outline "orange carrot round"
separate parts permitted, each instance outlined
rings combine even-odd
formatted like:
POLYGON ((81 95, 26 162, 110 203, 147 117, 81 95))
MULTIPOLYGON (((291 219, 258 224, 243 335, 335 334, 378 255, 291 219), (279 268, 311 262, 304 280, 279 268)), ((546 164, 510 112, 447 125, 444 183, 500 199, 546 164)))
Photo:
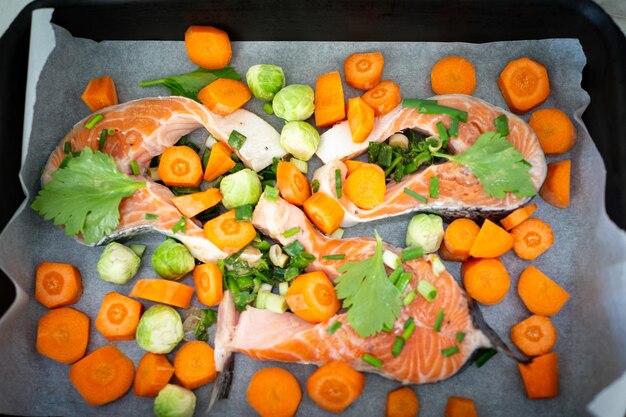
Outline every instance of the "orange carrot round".
POLYGON ((528 364, 519 363, 518 366, 525 388, 527 395, 529 399, 552 398, 558 396, 559 385, 558 362, 558 355, 554 351, 541 356, 533 358, 532 362, 528 364))
POLYGON ((468 60, 459 56, 448 56, 439 60, 433 67, 431 71, 431 84, 433 92, 438 95, 447 94, 464 94, 471 95, 475 91, 476 85, 476 75, 474 65, 468 60))
POLYGON ((387 395, 386 410, 385 417, 415 417, 418 415, 419 407, 419 401, 417 396, 411 388, 404 386, 388 393, 387 395))
POLYGON ((501 225, 503 226, 505 230, 509 231, 530 217, 538 207, 535 203, 528 205, 517 209, 504 218, 500 220, 501 225))
POLYGON ((170 200, 178 209, 182 214, 189 218, 193 217, 202 212, 218 204, 222 200, 222 196, 218 188, 210 188, 204 191, 174 197, 170 200))
POLYGON ((158 174, 162 181, 169 186, 196 187, 200 184, 203 174, 201 161, 199 155, 187 146, 173 146, 165 150, 161 156, 158 168, 158 174))
POLYGON ((348 176, 352 173, 358 168, 367 163, 365 162, 364 162, 356 160, 346 160, 344 161, 343 161, 347 168, 347 176, 348 176))
POLYGON ((385 172, 377 165, 368 163, 361 166, 349 175, 345 181, 343 186, 343 190, 347 198, 358 207, 362 209, 372 209, 381 204, 384 200, 386 188, 385 172))
POLYGON ((296 167, 296 165, 290 162, 280 161, 277 166, 276 178, 278 187, 281 195, 285 200, 295 205, 302 206, 307 199, 311 196, 310 186, 306 176, 296 167))
POLYGON ((174 372, 174 368, 165 355, 147 352, 138 363, 137 369, 135 374, 133 387, 135 395, 143 397, 156 397, 160 390, 168 384, 174 372))
POLYGON ((439 255, 443 260, 455 262, 461 262, 466 261, 469 257, 469 255, 465 256, 453 255, 449 250, 445 244, 445 241, 442 241, 438 251, 439 255))
POLYGON ((361 97, 348 99, 348 106, 347 115, 353 142, 357 143, 361 143, 365 141, 373 129, 375 120, 374 111, 361 97))
POLYGON ((235 210, 234 209, 225 213, 206 222, 204 226, 204 236, 219 248, 219 249, 228 253, 234 253, 239 251, 249 244, 253 240, 256 235, 256 231, 250 222, 240 221, 235 221, 235 210))
POLYGON ((198 94, 198 98, 208 109, 217 114, 222 115, 227 115, 242 107, 245 103, 249 101, 252 95, 250 90, 243 82, 225 78, 219 78, 202 89, 198 94))
POLYGON ((509 290, 510 284, 510 277, 503 263, 498 258, 486 258, 482 259, 472 259, 463 263, 461 271, 464 287, 468 294, 474 299, 483 304, 490 305, 496 304, 503 300, 509 290))
POLYGON ((376 116, 384 115, 388 113, 399 105, 402 101, 400 89, 398 85, 391 81, 387 80, 381 82, 375 87, 363 94, 361 98, 373 109, 376 116))
POLYGON ((279 368, 265 368, 256 372, 252 377, 248 386, 247 393, 247 400, 251 407, 262 417, 293 417, 296 413, 302 397, 302 393, 298 382, 294 376, 286 370, 279 368))
POLYGON ((139 302, 116 292, 108 292, 103 300, 96 320, 95 326, 106 339, 110 341, 117 340, 130 340, 134 339, 136 329, 138 325, 141 314, 142 306, 139 302))
POLYGON ((557 340, 557 332, 550 319, 547 317, 537 315, 533 315, 511 327, 511 340, 523 353, 529 356, 533 356, 542 355, 549 352, 553 347, 557 340))
POLYGON ((183 345, 176 354, 174 362, 174 374, 183 387, 192 390, 215 380, 217 374, 214 357, 214 350, 208 343, 201 341, 191 341, 183 345))
POLYGON ((124 395, 130 388, 133 383, 134 373, 134 363, 127 357, 114 345, 108 345, 99 348, 71 366, 69 373, 69 378, 71 382, 86 402, 93 406, 103 405, 116 400, 124 395))
POLYGON ((174 281, 163 279, 139 279, 135 284, 130 294, 131 297, 140 298, 160 303, 182 308, 188 308, 194 291, 192 287, 174 281))
POLYGON ((472 399, 467 398, 463 397, 457 397, 453 396, 449 398, 445 408, 444 417, 479 417, 474 403, 472 399))
POLYGON ((515 113, 519 114, 524 113, 541 104, 547 99, 550 93, 550 89, 549 80, 546 68, 541 64, 529 58, 523 57, 509 62, 504 69, 498 79, 498 85, 505 100, 509 108, 515 113))
POLYGON ((236 164, 231 157, 232 152, 228 145, 223 142, 216 142, 213 146, 209 155, 209 159, 204 174, 204 180, 209 181, 213 181, 233 168, 236 164))
POLYGON ((340 73, 335 71, 330 73, 324 74, 317 77, 315 92, 315 122, 317 127, 326 127, 346 118, 343 88, 340 73))
POLYGON ((539 193, 544 200, 550 204, 558 208, 565 208, 569 206, 570 202, 570 186, 571 164, 571 160, 566 160, 548 164, 548 169, 546 178, 539 192, 539 193))
POLYGON ((499 226, 487 219, 486 219, 475 238, 470 250, 470 256, 478 258, 493 258, 498 257, 509 251, 513 247, 514 239, 509 233, 499 226))
POLYGON ((36 346, 39 353, 56 361, 66 364, 70 364, 78 360, 84 356, 89 340, 89 317, 83 313, 72 308, 65 307, 52 310, 43 315, 39 321, 38 325, 36 346))
POLYGON ((480 228, 473 220, 465 218, 459 218, 451 222, 445 230, 443 242, 445 243, 445 247, 451 255, 461 260, 466 260, 469 256, 470 250, 480 230, 480 228))
POLYGON ((518 281, 518 294, 528 309, 535 314, 545 316, 551 316, 557 314, 570 297, 569 293, 562 288, 555 282, 539 270, 533 266, 528 266, 522 273, 518 281))
POLYGON ((533 112, 530 118, 529 123, 535 132, 545 154, 561 154, 568 151, 574 146, 576 139, 576 132, 573 124, 567 115, 563 112, 555 108, 544 108, 533 112))
POLYGON ((76 303, 82 294, 83 291, 82 280, 80 272, 75 266, 69 264, 48 262, 41 262, 38 267, 36 272, 35 293, 35 298, 43 305, 49 308, 56 308, 76 303))
POLYGON ((195 25, 188 28, 185 33, 185 45, 189 58, 194 64, 207 69, 219 69, 228 65, 232 57, 232 51, 230 41, 227 33, 220 29, 210 26, 199 26, 195 25))
POLYGON ((346 60, 344 64, 344 70, 346 81, 349 85, 357 89, 368 90, 376 86, 381 80, 384 64, 384 56, 379 52, 371 53, 358 53, 350 55, 346 60))
POLYGON ((90 80, 86 88, 80 97, 90 109, 90 110, 94 112, 110 106, 118 104, 118 97, 114 81, 111 77, 106 75, 99 78, 90 80))
POLYGON ((199 301, 206 306, 215 306, 219 304, 223 297, 223 289, 222 274, 216 263, 208 263, 207 264, 197 265, 194 269, 193 274, 193 278, 197 296, 199 301))
POLYGON ((364 389, 365 381, 365 377, 359 372, 353 369, 348 365, 342 362, 336 361, 332 361, 322 366, 312 373, 307 381, 307 392, 310 398, 319 406, 323 409, 331 412, 340 413, 344 410, 358 398, 364 389))
POLYGON ((553 232, 549 225, 541 220, 536 218, 529 218, 512 229, 511 234, 514 239, 513 249, 517 256, 526 260, 533 260, 550 248, 554 242, 554 237, 553 232))
POLYGON ((303 207, 305 212, 310 220, 324 233, 329 235, 339 228, 344 216, 344 211, 341 205, 334 199, 322 192, 317 192, 304 202, 303 207))
POLYGON ((318 271, 298 275, 290 285, 286 295, 286 301, 291 311, 305 320, 314 323, 324 322, 331 318, 340 309, 340 303, 338 299, 332 283, 324 272, 318 271))

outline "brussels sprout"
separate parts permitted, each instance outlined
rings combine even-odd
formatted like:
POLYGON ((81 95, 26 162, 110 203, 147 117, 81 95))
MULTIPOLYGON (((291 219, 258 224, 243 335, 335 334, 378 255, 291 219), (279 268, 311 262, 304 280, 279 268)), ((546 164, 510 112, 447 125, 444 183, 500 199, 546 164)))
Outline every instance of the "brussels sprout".
POLYGON ((297 121, 287 122, 282 129, 280 137, 280 143, 283 149, 290 153, 297 158, 303 161, 308 161, 315 153, 320 142, 320 138, 319 134, 315 128, 307 122, 297 121))
POLYGON ((182 339, 184 335, 182 321, 180 315, 174 308, 164 305, 157 304, 151 307, 143 313, 139 322, 136 332, 136 341, 141 348, 149 352, 166 354, 171 352, 182 339))
POLYGON ((314 91, 310 86, 294 84, 281 89, 275 96, 273 102, 273 110, 276 116, 288 121, 292 121, 305 120, 313 114, 314 110, 314 91))
POLYGON ((281 90, 285 85, 285 77, 281 67, 271 64, 258 64, 249 68, 246 74, 246 79, 248 86, 256 98, 266 101, 272 100, 277 92, 281 90))
POLYGON ((431 253, 438 250, 443 238, 444 233, 442 217, 432 214, 418 214, 412 218, 408 225, 406 236, 406 246, 418 246, 422 248, 425 253, 431 253))
POLYGON ((259 199, 262 192, 262 185, 256 172, 246 168, 223 178, 220 184, 220 191, 223 197, 222 202, 225 207, 229 210, 233 208, 249 204, 255 204, 259 199))
POLYGON ((167 279, 177 279, 183 276, 193 270, 195 266, 195 260, 186 247, 180 243, 172 239, 168 239, 160 244, 152 255, 152 264, 153 268, 158 275, 167 279))
POLYGON ((174 384, 168 384, 160 390, 154 402, 153 411, 156 417, 192 417, 195 411, 196 401, 196 396, 192 391, 174 384))
POLYGON ((134 277, 137 272, 140 265, 140 257, 130 248, 116 242, 109 243, 102 253, 97 264, 97 270, 102 280, 118 284, 124 284, 134 277))

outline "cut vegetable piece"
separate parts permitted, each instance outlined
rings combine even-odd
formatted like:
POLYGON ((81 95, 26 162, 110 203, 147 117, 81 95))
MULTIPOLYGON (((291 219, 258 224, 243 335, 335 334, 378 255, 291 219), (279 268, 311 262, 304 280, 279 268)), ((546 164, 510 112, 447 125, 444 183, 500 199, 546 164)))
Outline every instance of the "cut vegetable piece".
POLYGON ((249 101, 252 95, 250 90, 243 82, 225 78, 219 78, 202 89, 198 94, 198 98, 208 109, 217 114, 222 115, 228 115, 240 108, 249 101))
POLYGON ((443 260, 457 262, 461 262, 465 261, 469 258, 469 254, 468 256, 462 256, 454 255, 448 250, 444 240, 441 244, 438 251, 439 255, 443 260))
POLYGON ((52 310, 43 315, 39 320, 37 334, 37 351, 44 356, 65 364, 71 364, 83 357, 87 347, 89 339, 89 317, 80 311, 67 307, 52 310))
POLYGON ((445 410, 444 417, 479 417, 474 403, 472 399, 461 397, 457 397, 453 396, 448 399, 445 410))
POLYGON ((207 165, 204 174, 204 180, 209 181, 213 181, 233 168, 236 164, 231 157, 232 152, 228 145, 223 142, 217 142, 211 149, 207 165))
POLYGON ((156 397, 160 390, 168 384, 174 372, 174 368, 165 355, 147 352, 139 362, 135 374, 133 387, 135 395, 143 397, 156 397))
POLYGON ((80 97, 90 109, 93 113, 106 107, 118 104, 118 97, 114 81, 111 77, 106 75, 99 78, 90 80, 86 88, 80 97))
POLYGON ((510 277, 503 263, 498 258, 487 258, 483 259, 472 259, 463 263, 461 271, 464 287, 468 294, 474 299, 483 304, 489 305, 496 304, 503 300, 509 290, 510 284, 510 277))
POLYGON ((529 399, 555 398, 558 394, 559 386, 558 361, 558 353, 553 352, 534 358, 530 364, 519 363, 518 367, 529 399))
POLYGON ((512 229, 511 234, 514 239, 514 243, 513 248, 517 256, 526 260, 533 260, 550 248, 554 242, 554 237, 552 229, 548 224, 537 218, 529 218, 512 229))
POLYGON ((470 251, 479 232, 480 228, 473 220, 465 218, 460 218, 451 222, 445 231, 443 241, 448 252, 455 257, 463 260, 469 258, 470 251))
POLYGON ((355 160, 347 160, 343 161, 347 168, 347 176, 349 177, 351 173, 352 173, 357 169, 365 164, 366 164, 366 162, 355 160))
POLYGON ((282 161, 277 164, 276 177, 277 185, 281 195, 285 200, 295 205, 302 206, 307 199, 311 196, 310 186, 306 176, 298 169, 296 165, 291 162, 286 162, 282 161))
POLYGON ((546 178, 539 192, 539 193, 544 200, 550 204, 558 208, 565 208, 569 206, 570 202, 570 184, 571 164, 571 160, 566 160, 548 164, 548 169, 546 178))
POLYGON ((187 146, 173 146, 166 149, 161 156, 158 168, 158 172, 159 176, 164 183, 169 186, 188 187, 197 187, 200 183, 203 177, 202 164, 199 155, 187 146))
POLYGON ((511 327, 511 340, 523 353, 529 356, 536 356, 548 353, 554 346, 557 340, 557 332, 550 319, 547 317, 537 315, 533 315, 511 327))
POLYGON ((172 198, 172 202, 184 216, 190 218, 218 204, 222 200, 222 196, 218 188, 211 188, 200 192, 183 195, 172 198))
POLYGON ((69 264, 49 262, 41 262, 38 267, 36 272, 35 295, 36 300, 48 308, 56 308, 76 303, 82 294, 83 291, 82 280, 80 272, 75 266, 69 264))
POLYGON ((518 283, 518 292, 523 302, 530 311, 535 314, 545 316, 551 316, 557 314, 570 297, 569 293, 562 288, 550 278, 533 266, 529 266, 521 273, 518 283))
POLYGON ((310 398, 322 409, 336 413, 341 413, 360 396, 364 388, 365 382, 365 377, 359 372, 353 369, 348 365, 342 362, 336 361, 332 361, 322 366, 312 373, 307 381, 307 392, 310 398))
POLYGON ((133 383, 134 373, 134 366, 132 361, 113 345, 108 345, 99 348, 71 366, 69 373, 69 380, 87 403, 93 406, 103 405, 121 398, 130 388, 133 383))
POLYGON ((192 287, 171 280, 159 279, 141 279, 136 282, 130 294, 131 297, 140 298, 185 309, 189 306, 194 290, 192 287))
POLYGON ((235 216, 235 210, 233 209, 214 218, 206 222, 204 226, 204 236, 219 248, 219 249, 228 253, 235 253, 239 251, 249 244, 256 236, 256 231, 250 222, 236 221, 235 216))
POLYGON ((550 88, 548 74, 546 68, 541 64, 527 57, 523 57, 509 62, 501 73, 498 79, 498 85, 505 101, 510 109, 515 113, 519 114, 524 113, 541 104, 547 99, 550 93, 550 88))
POLYGON ((342 206, 334 199, 322 192, 317 192, 304 202, 303 207, 309 219, 324 233, 329 235, 339 228, 344 216, 344 211, 342 206))
POLYGON ((361 143, 365 141, 373 129, 375 120, 374 111, 361 97, 348 99, 348 108, 347 113, 348 121, 352 137, 352 141, 355 143, 361 143))
POLYGON ((220 29, 210 26, 203 26, 195 25, 189 27, 185 33, 185 46, 190 60, 195 64, 203 68, 210 69, 219 69, 228 65, 232 57, 232 51, 230 41, 227 33, 220 29))
POLYGON ((317 77, 315 92, 315 120, 317 128, 326 127, 346 118, 343 88, 340 73, 335 71, 330 73, 324 74, 317 77))
POLYGON ((219 304, 223 297, 223 280, 222 274, 216 263, 208 263, 207 264, 197 265, 193 272, 193 278, 197 296, 199 301, 206 306, 215 306, 219 304))
POLYGON ((379 52, 373 52, 371 53, 358 53, 350 55, 346 60, 344 64, 344 70, 346 81, 349 85, 357 89, 368 90, 379 84, 382 75, 384 64, 384 56, 379 52))
POLYGON ((376 116, 380 116, 388 113, 399 105, 402 100, 399 86, 394 82, 386 80, 381 82, 375 87, 365 93, 361 98, 373 109, 376 116))
POLYGON ((103 300, 95 323, 96 327, 100 332, 108 341, 121 340, 132 340, 135 336, 135 332, 138 325, 141 314, 142 306, 139 302, 116 292, 108 292, 103 300))
POLYGON ((475 91, 476 85, 476 75, 474 65, 468 60, 459 56, 448 56, 439 60, 433 67, 431 71, 431 86, 434 93, 438 95, 447 94, 462 94, 471 95, 475 91))
POLYGON ((474 241, 469 252, 470 256, 478 258, 494 258, 502 255, 512 249, 514 241, 513 237, 504 229, 487 219, 486 219, 483 224, 474 241))
POLYGON ((174 361, 174 374, 183 387, 192 390, 215 380, 217 374, 214 357, 214 351, 208 343, 201 341, 191 341, 182 346, 176 354, 174 361))
POLYGON ((500 220, 501 225, 503 226, 505 230, 509 231, 530 217, 534 213, 538 206, 534 203, 517 209, 504 218, 500 220))
POLYGON ((387 395, 386 410, 385 417, 415 417, 418 415, 419 407, 419 401, 417 396, 413 390, 408 386, 404 386, 388 393, 387 395))
POLYGON ((324 272, 318 271, 298 275, 288 288, 285 298, 290 310, 295 314, 308 322, 317 323, 326 321, 336 314, 340 307, 340 303, 337 297, 333 284, 324 272))
POLYGON ((534 111, 530 118, 529 124, 536 134, 543 150, 547 154, 561 154, 567 152, 574 146, 576 139, 576 132, 573 123, 565 113, 555 108, 545 108, 534 111))
POLYGON ((248 386, 247 393, 247 400, 251 407, 262 417, 293 417, 296 413, 302 397, 302 393, 298 382, 294 376, 286 370, 279 368, 265 368, 256 372, 252 377, 248 386))
POLYGON ((365 210, 372 209, 380 205, 384 200, 386 189, 386 185, 385 174, 382 168, 374 164, 363 164, 348 176, 344 183, 343 188, 347 198, 358 207, 365 210))

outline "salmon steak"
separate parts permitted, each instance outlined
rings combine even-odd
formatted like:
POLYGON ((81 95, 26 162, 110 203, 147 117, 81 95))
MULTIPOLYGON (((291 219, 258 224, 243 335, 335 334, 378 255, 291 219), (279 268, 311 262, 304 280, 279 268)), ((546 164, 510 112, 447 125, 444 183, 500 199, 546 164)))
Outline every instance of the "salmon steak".
MULTIPOLYGON (((395 133, 408 129, 413 129, 429 135, 439 135, 436 126, 441 121, 448 130, 452 120, 448 115, 419 113, 418 109, 399 106, 386 115, 376 118, 373 130, 363 143, 353 143, 347 120, 339 123, 321 135, 321 142, 316 154, 326 163, 315 172, 314 177, 320 184, 319 190, 337 199, 346 212, 341 226, 348 227, 361 223, 417 211, 435 212, 447 217, 468 217, 477 218, 501 216, 527 203, 531 197, 520 197, 508 192, 504 198, 498 198, 487 195, 479 181, 468 168, 451 161, 433 164, 417 172, 407 175, 399 182, 390 181, 387 186, 383 202, 373 209, 360 209, 345 196, 337 198, 335 172, 339 170, 343 182, 347 175, 347 168, 341 160, 355 157, 366 151, 370 142, 382 142, 395 133), (439 196, 435 199, 429 198, 429 184, 432 177, 439 177, 439 196), (425 202, 416 199, 406 193, 405 188, 426 198, 425 202)), ((459 122, 458 135, 450 138, 446 151, 452 154, 459 154, 468 150, 481 134, 496 131, 494 119, 503 114, 508 118, 509 134, 505 137, 523 156, 529 166, 530 181, 538 192, 548 172, 544 154, 537 137, 531 127, 519 117, 477 98, 464 95, 443 95, 432 97, 438 104, 467 112, 467 122, 459 122)))

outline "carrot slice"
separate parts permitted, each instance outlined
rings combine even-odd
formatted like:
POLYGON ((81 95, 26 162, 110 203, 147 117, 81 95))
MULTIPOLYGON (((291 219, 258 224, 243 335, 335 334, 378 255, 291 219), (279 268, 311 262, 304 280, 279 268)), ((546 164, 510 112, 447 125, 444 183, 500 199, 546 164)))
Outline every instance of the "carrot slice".
POLYGON ((482 259, 472 259, 463 263, 461 270, 464 287, 468 294, 474 299, 483 304, 490 305, 496 304, 503 300, 509 290, 510 284, 510 277, 503 263, 498 258, 486 258, 482 259))
POLYGON ((116 400, 123 396, 130 388, 133 383, 134 373, 134 363, 127 357, 114 345, 108 345, 99 348, 71 366, 69 373, 69 378, 71 382, 86 402, 93 406, 103 405, 116 400))
POLYGON ((324 74, 317 77, 315 92, 315 121, 317 127, 326 127, 346 118, 343 88, 340 73, 335 71, 330 73, 324 74))
POLYGON ((534 356, 546 354, 553 348, 557 340, 557 332, 550 319, 547 317, 537 315, 533 315, 511 327, 511 340, 523 353, 529 356, 534 356))
POLYGON ((38 265, 36 274, 35 293, 35 299, 48 308, 56 308, 76 303, 82 294, 83 291, 82 280, 80 272, 75 266, 63 263, 43 262, 38 265))
POLYGON ((208 343, 201 341, 191 341, 183 345, 176 354, 174 362, 174 374, 183 387, 192 390, 215 380, 217 374, 214 357, 214 350, 208 343))
POLYGON ((332 361, 322 366, 312 373, 307 381, 307 393, 315 403, 323 409, 331 412, 340 413, 344 410, 359 397, 364 388, 365 382, 365 377, 359 372, 353 369, 348 365, 342 362, 336 361, 332 361))
POLYGON ((391 81, 387 80, 381 82, 376 86, 364 94, 361 98, 373 109, 376 116, 380 116, 388 113, 399 105, 402 101, 400 89, 398 85, 391 81))
POLYGON ((460 260, 464 260, 468 258, 474 242, 480 230, 480 228, 473 220, 465 218, 459 218, 451 222, 446 229, 444 233, 444 240, 445 246, 449 253, 460 260))
POLYGON ((156 397, 160 390, 168 384, 174 372, 174 368, 165 355, 147 352, 139 362, 135 374, 133 387, 135 395, 143 397, 156 397))
POLYGON ((302 397, 302 393, 298 382, 294 376, 286 370, 279 368, 265 368, 256 372, 251 379, 247 389, 247 400, 251 407, 262 417, 293 417, 296 413, 302 397))
POLYGON ((343 161, 347 168, 347 176, 348 176, 352 173, 358 168, 367 163, 365 162, 364 162, 356 160, 346 160, 344 161, 343 161))
POLYGON ((219 78, 202 89, 198 94, 198 99, 210 110, 214 113, 221 115, 227 115, 242 107, 245 103, 249 101, 251 97, 251 91, 243 82, 225 78, 219 78))
POLYGON ((193 273, 193 278, 197 296, 199 301, 203 304, 209 306, 215 306, 219 304, 223 297, 223 289, 222 274, 216 263, 208 263, 195 266, 193 273))
POLYGON ((346 81, 349 85, 357 89, 368 90, 376 86, 381 80, 384 64, 384 56, 379 52, 371 53, 358 53, 350 55, 346 60, 344 64, 344 70, 346 81))
POLYGON ((365 141, 373 129, 375 116, 374 115, 374 110, 360 97, 348 99, 348 122, 349 124, 353 142, 357 143, 361 143, 365 141))
POLYGON ((498 257, 509 251, 513 247, 514 239, 508 232, 499 226, 487 219, 486 219, 483 224, 474 241, 469 252, 470 256, 478 258, 493 258, 498 257))
POLYGON ((518 367, 529 399, 553 398, 557 396, 559 388, 558 359, 558 353, 552 352, 544 355, 533 358, 532 362, 528 364, 519 363, 518 367))
POLYGON ((534 203, 527 206, 522 207, 517 209, 504 218, 500 220, 501 225, 503 226, 505 230, 509 231, 530 217, 534 213, 538 206, 534 203))
POLYGON ((358 207, 366 210, 375 208, 383 202, 386 190, 385 172, 377 165, 368 163, 362 165, 349 175, 345 181, 343 186, 343 190, 347 198, 358 207))
POLYGON ((219 248, 219 249, 228 253, 235 253, 241 250, 253 240, 256 235, 256 231, 250 222, 235 220, 235 210, 233 209, 214 218, 206 222, 204 226, 204 236, 219 248))
POLYGON ((533 266, 528 266, 522 273, 518 281, 518 293, 527 308, 534 314, 545 316, 551 316, 557 314, 570 297, 569 293, 542 272, 533 266))
POLYGON ((571 164, 571 160, 566 160, 548 164, 548 169, 546 178, 539 192, 539 193, 544 200, 550 204, 558 208, 565 208, 569 206, 570 202, 570 184, 571 164))
POLYGON ((59 362, 66 364, 70 364, 78 360, 84 356, 89 340, 89 317, 80 311, 68 307, 64 307, 49 311, 41 317, 38 324, 36 348, 38 352, 43 355, 59 362))
POLYGON ((541 104, 547 99, 550 93, 550 89, 549 80, 546 68, 541 64, 529 58, 524 57, 509 62, 501 73, 498 79, 498 85, 505 101, 510 109, 515 113, 524 113, 541 104))
POLYGON ((171 280, 159 279, 140 279, 135 284, 130 294, 131 297, 140 298, 185 309, 189 306, 194 290, 192 287, 171 280))
POLYGON ((204 180, 209 181, 213 181, 233 168, 236 164, 231 157, 232 152, 228 145, 222 142, 216 142, 213 146, 209 155, 209 159, 207 165, 204 175, 204 180))
POLYGON ((344 211, 340 204, 333 198, 322 192, 317 192, 304 202, 303 207, 305 212, 311 221, 324 233, 328 235, 332 234, 340 225, 343 220, 344 215, 344 211))
POLYGON ((526 260, 533 260, 550 248, 554 242, 554 237, 552 229, 548 224, 537 218, 529 218, 512 229, 511 234, 514 239, 513 249, 517 256, 526 260))
POLYGON ((474 403, 472 399, 461 397, 452 396, 451 398, 450 396, 446 405, 444 416, 447 417, 479 417, 474 403))
POLYGON ((218 204, 222 200, 222 196, 218 188, 211 188, 200 192, 183 195, 172 198, 172 202, 178 209, 181 213, 189 218, 194 216, 218 204))
POLYGON ((228 65, 232 57, 232 51, 230 41, 227 33, 220 29, 210 26, 201 26, 195 25, 188 28, 185 33, 185 45, 189 58, 194 64, 207 69, 219 69, 228 65))
POLYGON ((296 165, 290 162, 280 161, 277 166, 276 179, 281 196, 287 201, 298 206, 302 206, 307 199, 311 196, 310 186, 306 176, 296 167, 296 165))
POLYGON ((573 123, 565 113, 555 108, 546 108, 535 111, 531 116, 529 122, 530 126, 532 127, 538 138, 544 153, 549 154, 561 154, 570 150, 574 146, 576 139, 576 132, 573 123))
POLYGON ((476 75, 474 65, 468 60, 459 56, 447 56, 436 62, 431 71, 431 84, 433 92, 438 95, 445 94, 464 94, 471 95, 475 91, 476 85, 476 75))
POLYGON ((161 156, 158 168, 158 172, 159 176, 164 183, 169 186, 196 187, 200 184, 203 175, 202 170, 202 164, 199 155, 187 146, 173 146, 165 150, 161 156))
POLYGON ((444 242, 443 240, 439 248, 439 255, 443 260, 457 262, 461 262, 466 261, 469 257, 469 255, 465 256, 453 255, 449 250, 445 244, 445 240, 444 242))
POLYGON ((95 112, 104 108, 107 107, 118 104, 118 97, 114 81, 110 76, 105 76, 90 80, 86 88, 80 97, 90 109, 91 111, 95 112))
POLYGON ((95 323, 96 327, 105 338, 110 341, 119 340, 130 340, 134 339, 136 329, 138 325, 141 314, 142 306, 139 302, 116 292, 108 292, 103 300, 95 323))
POLYGON ((315 323, 324 322, 331 318, 340 309, 340 303, 338 299, 332 283, 324 272, 318 271, 298 275, 290 286, 286 294, 286 301, 291 311, 298 316, 309 322, 315 323))
POLYGON ((386 410, 385 417, 415 417, 418 415, 419 407, 419 401, 417 396, 411 388, 404 386, 388 393, 387 395, 386 410))

